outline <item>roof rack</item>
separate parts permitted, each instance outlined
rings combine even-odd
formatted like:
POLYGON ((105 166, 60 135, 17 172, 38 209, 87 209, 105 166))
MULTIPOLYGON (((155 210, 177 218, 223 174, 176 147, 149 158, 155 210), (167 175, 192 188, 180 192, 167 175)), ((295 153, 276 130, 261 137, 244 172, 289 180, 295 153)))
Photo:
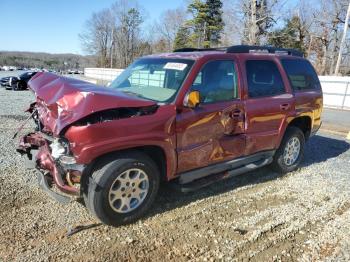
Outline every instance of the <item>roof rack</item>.
POLYGON ((226 51, 227 49, 226 47, 212 48, 194 48, 188 47, 190 48, 182 48, 174 50, 173 52, 192 52, 209 51, 226 51))
POLYGON ((288 55, 304 57, 303 56, 302 52, 299 51, 294 49, 278 48, 271 46, 259 46, 251 45, 253 46, 247 45, 235 45, 237 46, 232 46, 227 48, 226 52, 229 53, 273 53, 283 55, 288 55))
POLYGON ((235 45, 235 46, 216 48, 185 48, 174 50, 174 52, 188 52, 209 51, 224 51, 227 53, 273 53, 279 55, 287 55, 303 57, 303 53, 299 51, 294 49, 278 48, 271 46, 266 46, 246 45, 235 45))

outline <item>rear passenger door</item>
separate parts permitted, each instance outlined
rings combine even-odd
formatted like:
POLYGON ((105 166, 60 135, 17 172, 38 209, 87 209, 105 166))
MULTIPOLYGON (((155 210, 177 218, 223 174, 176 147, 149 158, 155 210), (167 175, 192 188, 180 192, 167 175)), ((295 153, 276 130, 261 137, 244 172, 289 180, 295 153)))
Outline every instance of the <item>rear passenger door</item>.
POLYGON ((246 73, 245 85, 246 89, 246 128, 247 142, 246 153, 247 155, 262 151, 275 149, 279 143, 279 133, 283 130, 283 126, 286 122, 288 115, 292 114, 295 106, 293 96, 289 87, 286 83, 288 80, 282 74, 282 68, 276 59, 259 59, 253 60, 247 59, 243 66, 246 73))

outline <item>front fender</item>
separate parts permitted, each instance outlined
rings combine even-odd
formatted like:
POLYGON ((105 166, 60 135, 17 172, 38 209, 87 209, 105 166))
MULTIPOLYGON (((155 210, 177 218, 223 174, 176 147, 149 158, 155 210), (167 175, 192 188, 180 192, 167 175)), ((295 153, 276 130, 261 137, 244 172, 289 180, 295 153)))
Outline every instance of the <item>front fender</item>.
POLYGON ((176 146, 175 123, 176 110, 174 105, 166 105, 159 108, 155 114, 143 116, 138 116, 122 119, 98 123, 82 126, 72 126, 67 129, 65 136, 69 141, 71 150, 78 164, 88 164, 98 157, 112 152, 144 146, 157 146, 163 149, 166 157, 167 165, 167 176, 169 180, 175 175, 177 159, 175 151, 176 146))

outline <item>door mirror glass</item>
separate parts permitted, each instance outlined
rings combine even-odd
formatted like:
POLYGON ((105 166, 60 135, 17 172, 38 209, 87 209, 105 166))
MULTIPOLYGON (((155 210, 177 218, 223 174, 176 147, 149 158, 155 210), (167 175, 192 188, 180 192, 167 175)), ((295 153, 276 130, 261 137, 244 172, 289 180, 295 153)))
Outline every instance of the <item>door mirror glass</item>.
POLYGON ((186 96, 184 102, 184 106, 192 108, 194 108, 198 106, 200 102, 200 95, 199 91, 193 90, 195 91, 190 91, 186 96))

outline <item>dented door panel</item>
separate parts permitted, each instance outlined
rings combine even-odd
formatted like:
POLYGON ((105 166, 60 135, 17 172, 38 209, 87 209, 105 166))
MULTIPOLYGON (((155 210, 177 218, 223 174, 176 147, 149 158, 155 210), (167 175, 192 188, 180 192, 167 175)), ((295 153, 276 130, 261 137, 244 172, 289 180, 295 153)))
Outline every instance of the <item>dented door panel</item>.
POLYGON ((194 109, 185 109, 177 115, 176 125, 178 161, 178 173, 212 164, 241 156, 244 151, 245 142, 244 127, 244 116, 234 116, 234 112, 239 111, 243 112, 243 102, 237 101, 222 102, 213 104, 204 104, 194 109))
POLYGON ((274 149, 278 146, 281 134, 283 132, 289 121, 289 117, 293 117, 295 113, 294 109, 295 107, 295 103, 292 94, 283 94, 278 96, 253 99, 248 99, 246 102, 246 108, 247 122, 246 120, 247 145, 245 154, 248 155, 261 151, 274 149), (287 111, 280 108, 282 104, 288 104, 290 108, 287 111))

